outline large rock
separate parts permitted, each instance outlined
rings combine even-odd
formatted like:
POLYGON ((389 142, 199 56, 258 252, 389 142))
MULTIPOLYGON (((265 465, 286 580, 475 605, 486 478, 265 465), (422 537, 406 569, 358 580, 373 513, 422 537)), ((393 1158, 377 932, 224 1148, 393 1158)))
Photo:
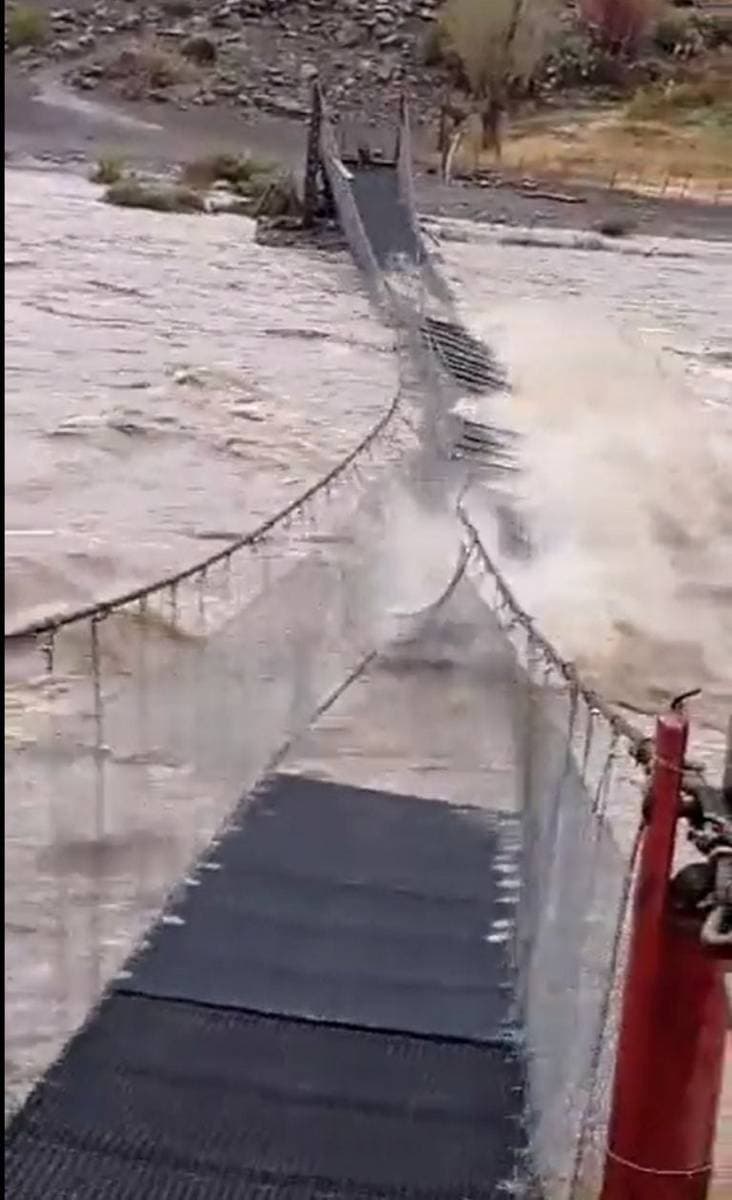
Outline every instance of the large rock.
POLYGON ((181 47, 181 51, 185 58, 202 66, 212 66, 216 61, 218 53, 216 43, 210 38, 203 34, 196 34, 184 41, 181 47))
POLYGON ((363 39, 363 31, 355 21, 345 21, 336 36, 337 44, 343 48, 351 48, 357 46, 363 39))
POLYGON ((194 5, 193 0, 161 0, 161 8, 163 12, 168 18, 177 19, 185 19, 193 15, 194 11, 194 5))

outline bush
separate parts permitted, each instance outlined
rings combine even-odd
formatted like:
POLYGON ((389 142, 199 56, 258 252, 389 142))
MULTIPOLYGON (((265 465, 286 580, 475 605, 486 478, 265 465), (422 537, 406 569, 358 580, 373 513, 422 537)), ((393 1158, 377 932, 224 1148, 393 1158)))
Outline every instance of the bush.
POLYGON ((711 14, 698 13, 694 23, 705 46, 711 49, 717 49, 732 46, 732 14, 711 14))
POLYGON ((619 238, 631 234, 634 230, 634 225, 632 221, 622 217, 606 217, 598 222, 594 227, 596 231, 609 238, 619 238))
POLYGON ((616 53, 636 54, 642 43, 650 34, 657 19, 661 0, 581 0, 581 12, 588 25, 595 31, 602 45, 616 53))
POLYGON ((693 28, 692 20, 689 14, 676 8, 669 6, 663 10, 658 18, 654 34, 654 41, 658 48, 667 53, 671 54, 675 53, 678 47, 689 40, 689 34, 693 28))
POLYGON ((181 50, 183 57, 201 66, 209 66, 215 64, 217 57, 217 47, 215 42, 204 34, 197 34, 187 39, 183 44, 181 50))
POLYGON ((42 45, 47 39, 49 31, 47 14, 42 10, 29 5, 20 5, 8 10, 6 26, 6 40, 8 48, 12 50, 27 46, 32 47, 42 45))
POLYGON ((92 171, 90 176, 91 182, 107 186, 117 183, 125 176, 124 160, 120 158, 111 155, 102 157, 97 163, 92 171))
POLYGON ((571 87, 587 85, 621 88, 625 86, 627 77, 627 65, 598 43, 590 30, 568 33, 556 46, 546 60, 543 69, 543 79, 557 87, 571 87))
POLYGON ((684 12, 674 8, 668 8, 662 12, 657 23, 654 36, 655 43, 661 50, 678 58, 687 59, 705 50, 706 42, 701 20, 697 14, 684 12))
POLYGON ((655 44, 665 52, 680 57, 688 58, 707 49, 718 49, 732 44, 732 14, 728 15, 708 13, 694 9, 681 9, 667 5, 659 15, 654 34, 655 44))
POLYGON ((124 94, 130 99, 141 98, 147 93, 191 81, 196 75, 195 67, 176 50, 169 49, 156 41, 152 41, 123 49, 106 65, 105 76, 109 79, 122 81, 124 94))
POLYGON ((234 190, 250 190, 248 185, 264 176, 271 175, 274 168, 272 164, 261 160, 257 160, 248 156, 242 157, 223 153, 187 163, 182 169, 181 174, 182 181, 190 187, 206 189, 218 182, 228 183, 234 190))
POLYGON ((685 82, 671 82, 665 85, 640 89, 629 103, 626 116, 631 120, 657 120, 701 109, 723 110, 727 105, 732 105, 732 78, 721 74, 708 76, 685 82))
POLYGON ((302 203, 294 179, 289 173, 272 180, 262 188, 258 202, 253 206, 252 215, 272 218, 276 218, 288 216, 297 217, 302 215, 302 203))
POLYGON ((133 176, 126 176, 108 187, 104 199, 109 203, 120 207, 148 209, 154 211, 169 213, 199 213, 205 211, 204 201, 199 192, 179 184, 146 183, 133 176))

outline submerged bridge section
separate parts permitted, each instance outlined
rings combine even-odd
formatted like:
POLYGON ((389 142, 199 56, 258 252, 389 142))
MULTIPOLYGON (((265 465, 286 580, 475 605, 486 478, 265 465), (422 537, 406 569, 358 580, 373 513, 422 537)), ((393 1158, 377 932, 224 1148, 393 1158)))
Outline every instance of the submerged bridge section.
MULTIPOLYGON (((370 264, 389 285, 395 284, 400 292, 400 274, 407 282, 406 295, 390 294, 392 317, 409 328, 415 342, 414 349, 424 348, 432 361, 462 393, 487 394, 507 387, 506 374, 487 346, 472 336, 462 324, 447 286, 433 264, 421 234, 408 191, 408 169, 399 158, 396 162, 370 161, 363 157, 346 165, 348 202, 343 207, 342 223, 351 243, 357 262, 370 264)), ((337 195, 344 185, 340 178, 333 191, 337 195)), ((408 138, 408 125, 402 125, 402 138, 408 138)), ((331 175, 341 177, 341 170, 331 168, 331 175)))
POLYGON ((358 164, 349 163, 352 191, 365 233, 377 263, 382 270, 390 270, 396 258, 402 257, 412 264, 418 264, 424 260, 424 251, 418 231, 414 227, 411 214, 402 196, 396 164, 367 162, 358 164))

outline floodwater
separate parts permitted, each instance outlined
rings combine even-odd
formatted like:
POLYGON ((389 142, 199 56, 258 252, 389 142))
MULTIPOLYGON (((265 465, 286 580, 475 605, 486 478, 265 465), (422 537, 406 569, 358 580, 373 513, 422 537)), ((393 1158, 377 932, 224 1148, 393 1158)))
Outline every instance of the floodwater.
MULTIPOLYGON (((6 171, 6 627, 110 595, 192 562, 270 514, 328 468, 366 432, 393 395, 399 378, 390 336, 370 314, 353 267, 341 256, 259 248, 250 221, 234 217, 175 217, 114 209, 99 203, 99 189, 77 176, 36 170, 6 171)), ((470 326, 498 349, 514 384, 499 417, 522 433, 521 502, 539 553, 519 581, 526 605, 612 696, 651 709, 670 688, 703 686, 717 725, 730 700, 732 655, 732 246, 690 242, 648 244, 643 253, 572 249, 572 237, 528 241, 453 221, 440 223, 442 259, 470 326), (663 675, 651 679, 662 649, 663 675)))
MULTIPOLYGON (((348 256, 265 249, 254 243, 254 223, 236 216, 176 217, 115 209, 100 203, 100 190, 78 175, 32 169, 6 171, 6 629, 116 594, 207 557, 296 497, 341 460, 387 410, 398 383, 391 335, 373 318, 348 256)), ((86 1014, 238 795, 288 730, 289 708, 303 703, 295 640, 285 629, 294 605, 276 614, 272 600, 246 621, 251 637, 201 648, 201 616, 210 628, 216 601, 229 613, 265 580, 223 569, 206 577, 206 594, 194 595, 195 637, 172 631, 169 611, 106 622, 99 632, 104 725, 89 684, 89 626, 72 627, 48 679, 36 651, 14 645, 6 657, 6 787, 11 798, 6 827, 6 1110, 17 1103, 86 1014), (207 696, 218 712, 200 749, 213 772, 190 775, 202 726, 197 697, 207 696), (173 659, 174 686, 161 697, 148 692, 173 659), (240 733, 231 715, 250 714, 240 733)), ((322 593, 306 574, 301 598, 315 643, 322 593)), ((181 588, 176 603, 192 599, 181 588)))
MULTIPOLYGON (((100 203, 98 189, 77 176, 29 169, 6 172, 6 628, 122 591, 201 558, 271 513, 336 463, 382 415, 399 383, 392 339, 370 312, 354 269, 343 256, 258 247, 251 223, 239 217, 181 217, 112 209, 100 203)), ((701 685, 702 746, 718 755, 723 722, 732 704, 732 249, 684 243, 652 255, 502 243, 500 233, 443 223, 440 252, 469 326, 490 340, 508 367, 514 391, 486 408, 520 433, 521 471, 509 486, 537 548, 531 564, 505 562, 527 607, 608 696, 647 710, 670 691, 701 685)), ((244 779, 197 778, 188 760, 218 748, 235 763, 240 741, 258 742, 260 726, 239 730, 227 719, 234 710, 261 716, 260 677, 279 706, 276 684, 291 668, 308 675, 306 638, 292 637, 293 661, 270 654, 279 611, 264 604, 247 660, 233 626, 220 641, 172 637, 169 629, 108 621, 100 634, 113 681, 103 731, 95 722, 95 698, 77 693, 60 672, 53 688, 34 679, 8 689, 6 878, 7 1104, 16 1103, 99 996, 201 844, 212 834, 244 779), (148 656, 161 652, 181 665, 164 696, 170 720, 154 723, 156 693, 148 656), (203 733, 195 699, 201 696, 225 717, 203 733), (138 680, 132 704, 117 677, 130 673, 138 680)), ((428 577, 435 556, 455 562, 452 535, 413 514, 390 525, 391 601, 398 610, 411 572, 428 577)), ((316 632, 327 572, 291 594, 279 589, 280 611, 316 632)), ((387 752, 376 731, 353 759, 362 773, 387 752)), ((478 480, 468 500, 489 531, 489 502, 478 480)), ((393 711, 419 712, 418 676, 393 711)), ((464 696, 454 707, 455 747, 466 741, 456 726, 473 702, 464 696)))
POLYGON ((388 404, 397 386, 390 336, 371 316, 353 267, 344 256, 269 250, 255 244, 253 222, 236 216, 175 217, 112 208, 100 202, 101 189, 76 176, 38 170, 6 171, 6 612, 6 627, 114 594, 196 561, 265 518, 333 466, 367 431, 388 404))
MULTIPOLYGON (((600 249, 596 237, 478 230, 460 221, 441 225, 443 265, 457 293, 467 326, 493 346, 510 371, 511 395, 478 403, 479 414, 517 432, 518 472, 506 485, 531 537, 534 552, 528 563, 502 561, 520 597, 546 634, 608 699, 651 713, 677 694, 699 686, 703 692, 691 709, 700 746, 718 754, 732 707, 732 244, 654 240, 600 249)), ((478 488, 472 497, 477 512, 482 504, 478 488)))

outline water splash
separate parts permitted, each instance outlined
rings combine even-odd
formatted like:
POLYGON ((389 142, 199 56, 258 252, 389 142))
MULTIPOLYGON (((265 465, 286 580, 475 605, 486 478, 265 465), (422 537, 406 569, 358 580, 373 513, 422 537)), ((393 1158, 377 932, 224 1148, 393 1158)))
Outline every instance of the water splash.
MULTIPOLYGON (((491 334, 499 354, 510 366, 513 394, 500 402, 500 417, 519 433, 522 471, 504 484, 529 531, 534 550, 530 560, 504 562, 522 600, 544 629, 610 699, 650 712, 686 687, 701 686, 705 692, 697 717, 722 730, 732 705, 732 408, 700 405, 675 363, 659 353, 654 337, 635 335, 583 301, 510 305, 493 314, 491 334)), ((484 404, 494 415, 498 403, 494 398, 484 404)))

